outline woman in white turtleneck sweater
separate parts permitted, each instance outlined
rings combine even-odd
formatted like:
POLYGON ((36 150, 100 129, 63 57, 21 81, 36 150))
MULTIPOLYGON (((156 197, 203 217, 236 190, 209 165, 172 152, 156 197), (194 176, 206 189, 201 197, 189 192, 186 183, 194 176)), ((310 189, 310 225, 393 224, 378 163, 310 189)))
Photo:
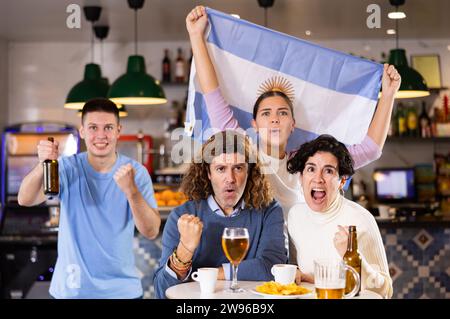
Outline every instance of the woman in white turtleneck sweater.
POLYGON ((290 173, 300 172, 300 179, 306 203, 297 204, 290 209, 288 217, 288 230, 296 249, 298 265, 300 269, 297 278, 300 280, 313 282, 314 260, 321 258, 342 258, 346 251, 348 238, 348 225, 355 225, 357 230, 358 251, 362 259, 362 290, 371 290, 386 298, 391 298, 393 293, 386 255, 379 229, 373 216, 365 209, 359 205, 344 198, 340 192, 345 183, 346 179, 354 173, 352 159, 345 146, 329 135, 323 135, 310 142, 303 144, 298 151, 288 162, 288 169, 290 173))

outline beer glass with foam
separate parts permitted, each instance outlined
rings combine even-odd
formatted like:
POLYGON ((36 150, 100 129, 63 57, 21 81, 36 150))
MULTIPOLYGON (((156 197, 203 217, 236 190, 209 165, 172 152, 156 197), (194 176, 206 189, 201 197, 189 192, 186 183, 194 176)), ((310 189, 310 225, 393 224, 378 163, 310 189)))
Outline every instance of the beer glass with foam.
POLYGON ((346 265, 342 260, 336 259, 320 259, 314 261, 314 278, 316 294, 318 299, 345 299, 354 297, 358 291, 360 283, 359 274, 351 267, 346 265), (345 295, 346 279, 346 271, 349 270, 355 279, 356 284, 351 292, 345 295))

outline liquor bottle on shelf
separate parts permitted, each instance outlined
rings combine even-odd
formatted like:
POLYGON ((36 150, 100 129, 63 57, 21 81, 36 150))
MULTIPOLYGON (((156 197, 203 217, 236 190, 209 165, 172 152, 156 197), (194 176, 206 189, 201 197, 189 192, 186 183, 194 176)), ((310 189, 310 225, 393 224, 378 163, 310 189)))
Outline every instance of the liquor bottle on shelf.
POLYGON ((398 126, 398 135, 399 137, 403 137, 406 136, 407 132, 406 117, 404 108, 402 103, 399 103, 398 106, 397 116, 398 126))
POLYGON ((426 111, 426 104, 423 100, 422 105, 422 110, 419 119, 420 137, 425 138, 430 138, 431 136, 431 121, 426 111))
POLYGON ((169 83, 171 82, 171 62, 169 56, 169 51, 170 50, 166 49, 164 51, 164 57, 162 61, 162 82, 169 83))
MULTIPOLYGON (((361 281, 361 268, 362 260, 357 250, 358 249, 357 238, 356 226, 349 226, 348 228, 349 234, 347 248, 347 250, 343 257, 343 261, 349 266, 355 269, 359 276, 361 281)), ((351 292, 356 284, 352 275, 350 271, 347 271, 346 278, 346 283, 345 292, 346 294, 351 292)), ((359 285, 358 293, 355 295, 359 296, 361 289, 361 285, 359 285)))
POLYGON ((407 135, 411 137, 417 137, 418 135, 418 120, 416 108, 413 106, 411 107, 409 107, 407 113, 407 135))
POLYGON ((175 70, 175 81, 178 83, 182 83, 186 82, 186 62, 182 54, 182 49, 180 48, 178 48, 178 53, 176 61, 175 70))
MULTIPOLYGON (((59 194, 59 178, 58 161, 54 160, 46 159, 43 163, 43 186, 44 194, 50 198, 59 194)), ((54 137, 48 137, 48 140, 54 144, 54 137)))

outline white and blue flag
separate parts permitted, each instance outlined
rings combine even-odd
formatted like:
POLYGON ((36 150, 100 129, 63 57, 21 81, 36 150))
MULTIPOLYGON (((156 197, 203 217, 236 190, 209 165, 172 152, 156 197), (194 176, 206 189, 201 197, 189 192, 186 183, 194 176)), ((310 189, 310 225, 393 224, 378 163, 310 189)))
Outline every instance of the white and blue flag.
MULTIPOLYGON (((215 68, 222 94, 232 108, 234 115, 243 129, 249 129, 252 117, 253 106, 260 92, 261 85, 270 78, 281 77, 288 80, 292 86, 294 93, 294 112, 296 127, 289 140, 287 148, 291 150, 321 134, 330 134, 346 145, 360 143, 366 134, 375 109, 380 89, 383 66, 377 63, 314 44, 231 16, 208 8, 209 28, 205 35, 208 50, 215 68)), ((211 128, 206 106, 195 73, 195 64, 192 62, 185 131, 197 139, 204 140, 208 138, 203 133, 211 128)))

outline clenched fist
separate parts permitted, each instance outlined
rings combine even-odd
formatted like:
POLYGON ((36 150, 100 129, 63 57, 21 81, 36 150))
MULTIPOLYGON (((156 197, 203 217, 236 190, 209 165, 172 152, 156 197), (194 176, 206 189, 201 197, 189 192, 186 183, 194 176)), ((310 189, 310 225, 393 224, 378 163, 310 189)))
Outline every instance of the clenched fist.
POLYGON ((384 65, 382 79, 382 95, 389 96, 394 96, 399 89, 401 84, 401 76, 393 65, 385 64, 384 65))
POLYGON ((47 140, 40 140, 38 145, 37 148, 38 158, 40 163, 44 163, 43 162, 48 159, 51 160, 55 160, 58 158, 58 154, 59 142, 57 141, 52 142, 47 140))
POLYGON ((202 6, 197 6, 187 15, 186 20, 186 27, 188 31, 189 34, 193 36, 196 35, 203 36, 203 34, 206 28, 208 21, 207 17, 206 8, 202 6))
POLYGON ((199 218, 195 216, 187 214, 183 214, 178 220, 177 227, 178 225, 178 230, 180 234, 180 240, 183 246, 188 249, 192 254, 198 246, 200 242, 203 226, 203 224, 199 218))
POLYGON ((334 241, 334 245, 340 256, 343 257, 347 249, 349 233, 348 232, 348 227, 346 226, 342 226, 338 225, 338 232, 335 233, 334 241))
POLYGON ((135 171, 132 165, 130 164, 126 164, 118 168, 118 169, 115 173, 113 178, 120 189, 124 192, 127 197, 133 194, 138 191, 138 189, 135 183, 134 177, 135 175, 135 171))

